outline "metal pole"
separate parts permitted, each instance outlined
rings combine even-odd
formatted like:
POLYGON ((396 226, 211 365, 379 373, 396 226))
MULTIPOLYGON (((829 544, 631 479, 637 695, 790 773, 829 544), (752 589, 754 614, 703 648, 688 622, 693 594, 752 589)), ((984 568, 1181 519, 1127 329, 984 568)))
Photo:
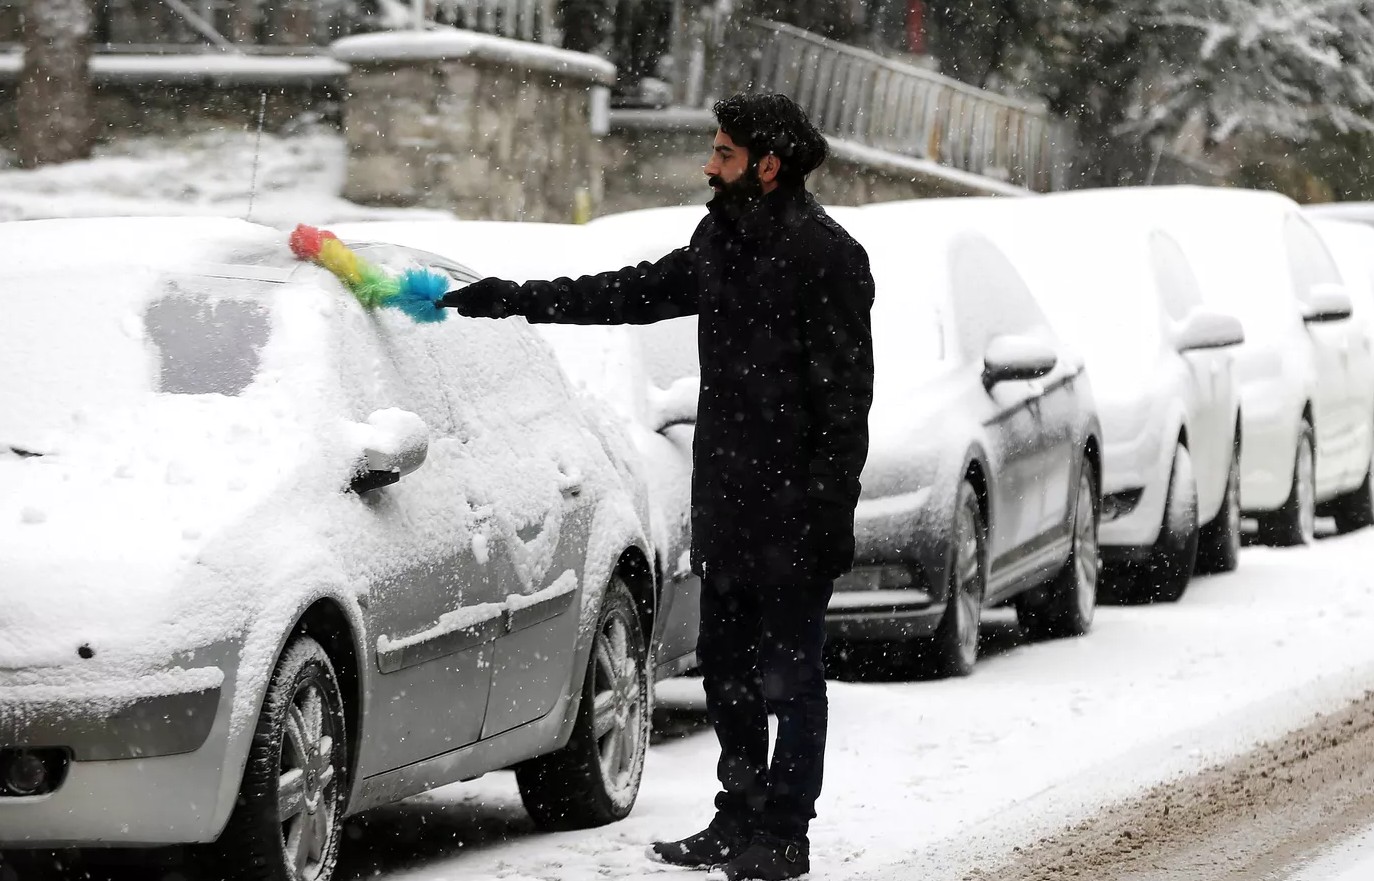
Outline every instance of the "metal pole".
POLYGON ((424 30, 426 22, 426 0, 412 0, 413 18, 413 22, 415 30, 424 30))

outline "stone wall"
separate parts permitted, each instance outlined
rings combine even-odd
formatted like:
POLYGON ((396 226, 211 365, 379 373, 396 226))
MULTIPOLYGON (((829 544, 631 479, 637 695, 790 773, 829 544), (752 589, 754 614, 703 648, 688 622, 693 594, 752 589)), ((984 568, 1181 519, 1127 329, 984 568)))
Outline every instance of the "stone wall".
MULTIPOLYGON (((612 112, 610 133, 601 143, 605 176, 603 209, 607 213, 661 206, 699 204, 711 198, 702 169, 709 157, 716 126, 712 114, 704 111, 626 111, 612 112)), ((906 157, 831 138, 831 156, 810 178, 807 185, 823 203, 834 205, 859 205, 875 202, 943 196, 986 195, 1026 195, 1027 191, 986 178, 944 167, 932 162, 906 157)))
POLYGON ((614 83, 614 68, 603 60, 578 53, 466 32, 358 36, 337 42, 332 51, 351 66, 343 121, 349 157, 344 197, 365 204, 426 207, 451 211, 459 218, 566 222, 595 213, 602 198, 602 175, 593 130, 593 90, 614 83))

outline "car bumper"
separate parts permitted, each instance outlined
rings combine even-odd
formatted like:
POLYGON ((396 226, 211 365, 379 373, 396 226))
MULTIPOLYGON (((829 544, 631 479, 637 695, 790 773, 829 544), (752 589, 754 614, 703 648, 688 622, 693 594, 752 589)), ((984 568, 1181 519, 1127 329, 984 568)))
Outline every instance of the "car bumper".
POLYGON ((1099 541, 1105 552, 1108 548, 1151 547, 1157 541, 1162 522, 1172 464, 1171 458, 1163 455, 1158 440, 1148 443, 1138 440, 1126 443, 1105 445, 1103 456, 1104 469, 1103 514, 1099 529, 1099 541))
POLYGON ((53 686, 0 688, 0 748, 61 748, 70 758, 59 786, 50 793, 25 797, 0 795, 0 847, 142 846, 213 841, 227 819, 221 794, 228 754, 232 693, 218 667, 164 672, 150 679, 110 686, 75 686, 60 690, 53 686))
POLYGON ((931 636, 937 627, 946 605, 933 599, 930 593, 917 586, 890 588, 878 586, 884 581, 883 574, 897 570, 912 571, 906 567, 863 567, 838 578, 825 617, 828 638, 846 641, 902 641, 931 636))

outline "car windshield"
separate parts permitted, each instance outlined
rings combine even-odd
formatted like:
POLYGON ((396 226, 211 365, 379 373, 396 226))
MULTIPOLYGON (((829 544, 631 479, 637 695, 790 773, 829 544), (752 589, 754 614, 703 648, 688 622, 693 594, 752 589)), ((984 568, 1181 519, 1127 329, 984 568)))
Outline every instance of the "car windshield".
POLYGON ((168 397, 236 398, 264 378, 263 354, 275 332, 271 296, 276 283, 259 279, 129 268, 116 274, 74 271, 59 278, 35 275, 7 279, 6 310, 13 329, 0 349, 0 371, 15 380, 0 385, 0 443, 37 452, 83 434, 83 426, 117 423, 153 427, 139 417, 168 397), (81 321, 71 321, 72 303, 52 294, 57 288, 85 291, 81 321))
POLYGON ((885 285, 878 278, 874 307, 871 316, 875 366, 875 396, 884 398, 905 396, 942 368, 948 357, 945 324, 948 318, 942 304, 926 292, 913 289, 912 285, 885 285))
MULTIPOLYGON (((1154 360, 1160 345, 1161 316, 1157 294, 1152 288, 1144 271, 1132 273, 1122 268, 1123 259, 1066 261, 1044 272, 1026 271, 1027 278, 1034 286, 1038 301, 1056 330, 1068 344, 1083 355, 1090 369, 1136 373, 1154 360)), ((1114 258, 1124 257, 1119 248, 1104 251, 1114 258)))

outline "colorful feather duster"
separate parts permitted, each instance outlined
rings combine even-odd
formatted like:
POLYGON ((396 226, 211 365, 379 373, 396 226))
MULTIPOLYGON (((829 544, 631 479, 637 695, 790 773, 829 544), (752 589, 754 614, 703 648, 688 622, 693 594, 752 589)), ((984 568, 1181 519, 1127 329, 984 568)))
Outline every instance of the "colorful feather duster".
POLYGON ((291 249, 298 259, 312 261, 327 269, 342 281, 365 308, 372 309, 382 306, 399 309, 418 322, 435 322, 444 320, 447 313, 438 303, 450 286, 446 277, 430 270, 420 269, 408 270, 398 278, 362 259, 331 232, 299 224, 288 239, 291 249))

